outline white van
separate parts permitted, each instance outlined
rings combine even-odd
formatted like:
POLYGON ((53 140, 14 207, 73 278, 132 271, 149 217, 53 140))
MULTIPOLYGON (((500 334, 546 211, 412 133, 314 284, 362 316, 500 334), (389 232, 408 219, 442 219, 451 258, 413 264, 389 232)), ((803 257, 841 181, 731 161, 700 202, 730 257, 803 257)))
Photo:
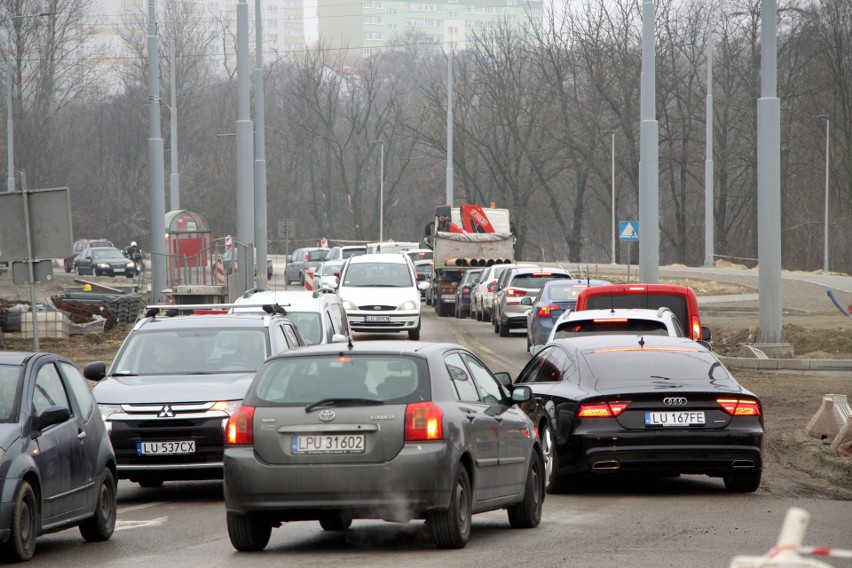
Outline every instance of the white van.
POLYGON ((421 319, 421 296, 417 287, 415 271, 409 257, 398 253, 390 254, 369 254, 352 257, 347 260, 340 277, 337 293, 342 300, 352 330, 358 332, 374 332, 383 333, 407 331, 409 339, 416 340, 420 339, 421 319))
POLYGON ((386 242, 368 243, 366 246, 366 254, 402 253, 413 250, 420 249, 421 245, 415 242, 406 242, 384 241, 386 242))

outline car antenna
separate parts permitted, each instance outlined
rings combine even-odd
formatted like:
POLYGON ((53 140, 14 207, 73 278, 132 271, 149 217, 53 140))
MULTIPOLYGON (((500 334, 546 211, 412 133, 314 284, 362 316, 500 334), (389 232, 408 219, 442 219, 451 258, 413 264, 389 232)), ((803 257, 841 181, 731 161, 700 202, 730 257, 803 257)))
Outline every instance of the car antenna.
POLYGON ((348 337, 348 349, 351 351, 354 347, 352 339, 351 332, 348 337))
POLYGON ((645 344, 643 335, 642 337, 641 335, 638 340, 638 342, 640 346, 640 348, 644 348, 644 344, 645 344))
POLYGON ((286 316, 287 315, 287 311, 281 306, 276 302, 276 303, 273 307, 273 311, 278 314, 286 316))

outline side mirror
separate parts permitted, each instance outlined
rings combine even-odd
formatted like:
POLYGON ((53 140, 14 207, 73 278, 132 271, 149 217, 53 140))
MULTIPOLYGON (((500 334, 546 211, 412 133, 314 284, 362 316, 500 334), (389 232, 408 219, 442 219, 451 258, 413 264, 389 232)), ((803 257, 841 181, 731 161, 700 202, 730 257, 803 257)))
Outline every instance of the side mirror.
POLYGON ((503 386, 507 388, 512 388, 512 378, 508 372, 497 372, 493 374, 503 386))
POLYGON ((517 385, 512 389, 511 398, 513 403, 521 403, 526 402, 532 399, 532 391, 530 387, 525 385, 517 385))
POLYGON ((525 297, 521 299, 520 304, 523 305, 531 306, 533 303, 533 299, 530 297, 525 297))
POLYGON ((83 373, 85 378, 95 381, 101 381, 106 375, 106 364, 102 361, 88 363, 84 368, 83 373))
POLYGON ((424 233, 426 237, 431 237, 432 235, 433 228, 434 224, 434 222, 433 222, 426 225, 424 233))
POLYGON ((534 356, 538 353, 543 349, 545 345, 543 344, 532 344, 529 349, 529 355, 534 356))
POLYGON ((334 334, 332 337, 331 343, 347 343, 348 341, 347 337, 345 335, 341 334, 334 334))
POLYGON ((35 430, 43 430, 50 426, 64 422, 70 419, 71 415, 69 409, 65 407, 52 406, 47 408, 44 412, 33 418, 35 430))
POLYGON ((702 340, 709 341, 711 340, 711 333, 708 327, 702 325, 701 330, 701 336, 702 340))

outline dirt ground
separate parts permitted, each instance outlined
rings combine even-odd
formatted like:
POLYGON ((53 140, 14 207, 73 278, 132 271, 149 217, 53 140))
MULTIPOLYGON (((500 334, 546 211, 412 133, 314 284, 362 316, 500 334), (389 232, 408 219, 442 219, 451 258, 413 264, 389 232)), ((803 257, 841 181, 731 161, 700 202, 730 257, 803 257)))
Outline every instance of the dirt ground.
MULTIPOLYGON (((819 495, 852 501, 852 457, 830 453, 828 442, 806 436, 805 427, 820 407, 822 397, 827 394, 852 395, 852 371, 815 372, 783 371, 748 371, 733 368, 733 373, 741 383, 760 397, 764 406, 766 432, 765 443, 765 476, 760 491, 791 493, 805 497, 819 495)), ((784 337, 793 347, 796 358, 823 359, 852 359, 852 318, 844 316, 831 306, 823 312, 800 313, 793 311, 782 316, 784 337)), ((754 343, 759 315, 753 310, 739 308, 735 310, 717 309, 702 311, 702 323, 711 329, 714 350, 721 355, 739 356, 742 343, 754 343)), ((100 360, 110 363, 130 327, 119 325, 107 332, 73 336, 63 340, 41 338, 40 349, 65 355, 81 367, 90 362, 100 360)), ((753 289, 727 283, 698 280, 666 280, 661 281, 693 286, 699 297, 754 293, 753 289)), ((28 300, 27 287, 12 287, 9 275, 0 274, 0 307, 28 300)), ((33 339, 21 339, 20 334, 8 333, 0 342, 0 350, 32 350, 33 339)), ((41 298, 62 288, 57 282, 39 291, 41 298)), ((610 280, 619 281, 614 275, 610 280)))

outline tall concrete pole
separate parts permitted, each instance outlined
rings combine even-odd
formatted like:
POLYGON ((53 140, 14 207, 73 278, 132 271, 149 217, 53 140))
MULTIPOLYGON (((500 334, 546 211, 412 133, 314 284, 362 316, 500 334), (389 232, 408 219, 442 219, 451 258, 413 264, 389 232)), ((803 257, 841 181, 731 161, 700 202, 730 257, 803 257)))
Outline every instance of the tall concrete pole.
MULTIPOLYGON (((237 239, 241 245, 247 245, 249 250, 253 249, 254 233, 254 217, 255 212, 253 162, 254 158, 253 137, 253 125, 250 115, 250 80, 248 10, 246 0, 240 0, 237 6, 237 66, 238 88, 238 109, 236 125, 236 159, 237 239)), ((242 275, 252 274, 253 270, 250 266, 251 254, 243 261, 242 275)), ((244 285, 249 286, 249 278, 240 278, 244 285)))
POLYGON ((655 9, 653 0, 643 0, 642 31, 642 61, 640 107, 640 163, 639 208, 639 282, 654 283, 659 282, 659 210, 658 157, 659 153, 658 124, 655 117, 655 9))
POLYGON ((256 258, 255 283, 255 288, 259 290, 266 290, 266 283, 267 231, 267 190, 265 148, 265 124, 263 70, 263 44, 261 0, 255 0, 256 52, 255 87, 255 139, 256 153, 254 165, 255 231, 256 258))
POLYGON ((148 65, 149 129, 148 149, 149 153, 149 191, 151 234, 151 302, 156 303, 163 303, 166 299, 164 291, 167 285, 166 273, 167 267, 165 228, 164 147, 160 129, 161 125, 159 88, 160 72, 158 45, 156 11, 157 0, 148 0, 148 30, 147 43, 148 65))
POLYGON ((12 193, 15 189, 14 160, 14 137, 13 100, 13 95, 14 71, 13 62, 10 58, 8 65, 6 78, 7 88, 7 184, 7 191, 12 193))
POLYGON ((761 0, 761 69, 760 73, 761 95, 757 102, 757 156, 758 160, 757 181, 759 288, 759 321, 758 342, 765 344, 782 343, 781 256, 780 146, 780 100, 777 96, 777 19, 776 0, 761 0))
POLYGON ((176 50, 174 36, 171 37, 170 44, 170 55, 171 59, 170 70, 170 145, 171 154, 170 157, 171 161, 170 176, 170 210, 173 211, 179 209, 179 185, 178 162, 178 141, 177 118, 176 93, 176 50))
POLYGON ((383 199, 384 173, 384 142, 379 140, 380 146, 380 190, 379 225, 379 242, 384 242, 383 237, 383 199))
POLYGON ((453 97, 453 62, 454 54, 451 45, 451 48, 448 59, 448 78, 447 101, 447 158, 446 181, 446 203, 451 206, 454 201, 454 193, 453 180, 454 176, 453 167, 453 107, 452 103, 453 97))
POLYGON ((611 265, 616 263, 616 196, 615 177, 615 144, 614 140, 615 130, 613 129, 609 131, 611 138, 611 265))
POLYGON ((825 191, 824 236, 824 265, 823 270, 824 274, 829 274, 829 180, 830 158, 830 115, 823 115, 826 121, 825 132, 825 191))
POLYGON ((714 266, 714 170, 713 147, 713 97, 712 92, 713 34, 712 27, 708 26, 706 43, 707 79, 705 110, 706 118, 705 181, 705 266, 714 266))

